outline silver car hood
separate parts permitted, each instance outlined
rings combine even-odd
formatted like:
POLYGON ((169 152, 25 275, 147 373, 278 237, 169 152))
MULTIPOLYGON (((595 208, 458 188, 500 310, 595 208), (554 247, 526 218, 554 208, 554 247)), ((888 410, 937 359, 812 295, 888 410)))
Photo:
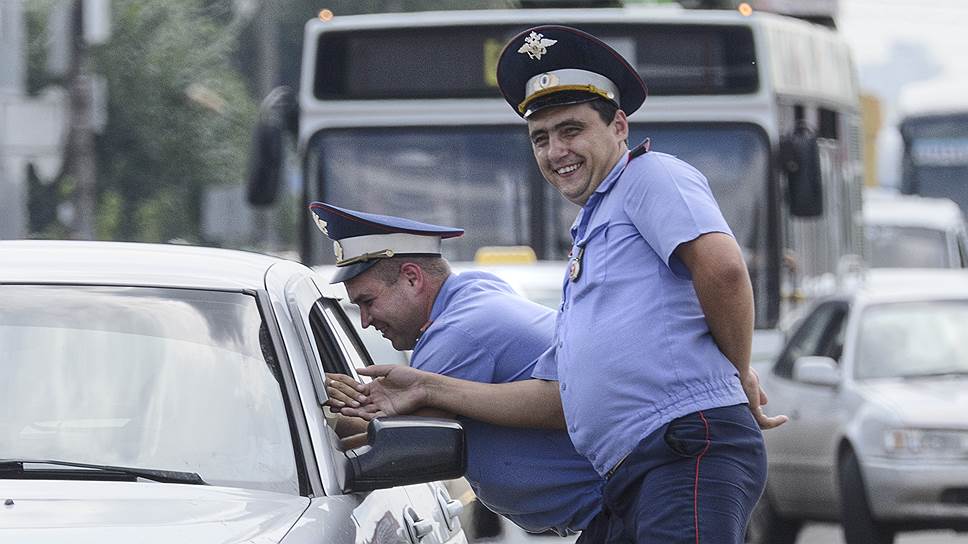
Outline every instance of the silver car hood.
POLYGON ((0 480, 0 541, 33 544, 73 543, 80 544, 137 542, 141 544, 196 544, 237 543, 278 544, 310 504, 308 498, 278 493, 198 485, 121 482, 23 480, 0 480))
POLYGON ((870 400, 890 410, 903 426, 939 428, 968 428, 968 421, 963 415, 968 412, 968 379, 947 377, 899 380, 881 380, 866 383, 859 388, 862 394, 870 400))

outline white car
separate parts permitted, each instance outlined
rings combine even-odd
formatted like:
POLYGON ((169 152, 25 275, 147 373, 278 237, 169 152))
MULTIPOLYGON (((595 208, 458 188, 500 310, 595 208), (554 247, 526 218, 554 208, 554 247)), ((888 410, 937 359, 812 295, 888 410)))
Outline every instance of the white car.
POLYGON ((343 452, 334 429, 335 417, 321 405, 326 399, 323 372, 350 373, 371 361, 326 283, 299 263, 250 253, 183 246, 88 242, 0 241, 0 346, 0 543, 252 543, 273 544, 395 542, 430 544, 467 543, 458 518, 462 506, 437 481, 462 476, 466 461, 462 428, 454 421, 419 418, 387 418, 370 425, 367 446, 343 452))
POLYGON ((753 542, 794 543, 803 523, 815 520, 842 522, 847 544, 892 543, 898 531, 926 528, 968 529, 968 340, 968 270, 871 270, 867 283, 850 293, 824 299, 814 306, 794 331, 771 371, 761 375, 763 387, 769 394, 769 412, 790 416, 789 423, 764 433, 768 453, 769 473, 767 488, 754 513, 750 531, 753 542))
POLYGON ((930 198, 867 190, 864 195, 864 227, 871 268, 968 268, 968 232, 962 212, 956 203, 947 198, 930 198))

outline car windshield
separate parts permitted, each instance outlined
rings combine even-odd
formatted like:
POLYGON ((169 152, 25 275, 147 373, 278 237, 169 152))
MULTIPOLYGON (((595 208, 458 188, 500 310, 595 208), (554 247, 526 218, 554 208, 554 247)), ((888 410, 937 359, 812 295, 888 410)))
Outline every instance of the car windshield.
POLYGON ((945 374, 968 373, 968 344, 964 340, 968 335, 968 301, 932 301, 883 304, 872 306, 862 313, 857 341, 854 375, 857 379, 912 377, 945 374))
POLYGON ((947 268, 951 265, 944 231, 921 227, 886 225, 869 225, 864 228, 870 252, 870 265, 874 268, 947 268))
POLYGON ((0 450, 3 458, 40 459, 199 473, 205 483, 295 493, 299 490, 293 443, 278 371, 255 298, 246 294, 179 289, 127 287, 0 285, 0 344, 4 348, 0 371, 0 450))

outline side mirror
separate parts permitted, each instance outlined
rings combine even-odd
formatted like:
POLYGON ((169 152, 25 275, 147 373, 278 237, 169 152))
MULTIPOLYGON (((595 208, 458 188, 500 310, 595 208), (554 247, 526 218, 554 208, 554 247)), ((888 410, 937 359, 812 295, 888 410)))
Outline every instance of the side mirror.
POLYGON ((798 217, 817 217, 823 214, 823 192, 818 143, 815 133, 804 123, 799 123, 791 134, 782 139, 780 146, 780 163, 788 179, 787 199, 791 214, 798 217))
POLYGON ((287 87, 277 87, 268 94, 261 104, 259 118, 253 132, 247 175, 247 198, 249 203, 256 206, 265 206, 276 201, 281 183, 282 171, 287 143, 287 134, 294 136, 298 131, 298 107, 292 90, 287 87))
POLYGON ((466 470, 466 450, 463 429, 459 423, 452 420, 400 416, 374 419, 368 427, 368 445, 345 452, 347 459, 344 492, 367 491, 440 480, 454 479, 463 476, 466 470))
POLYGON ((794 363, 793 372, 793 380, 809 384, 831 387, 837 386, 840 381, 840 372, 839 367, 835 360, 829 357, 819 356, 806 356, 798 358, 794 363))

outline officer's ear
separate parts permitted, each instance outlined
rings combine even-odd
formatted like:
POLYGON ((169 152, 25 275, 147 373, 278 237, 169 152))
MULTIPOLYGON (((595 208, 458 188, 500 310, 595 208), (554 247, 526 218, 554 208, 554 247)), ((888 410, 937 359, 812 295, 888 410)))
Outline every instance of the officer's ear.
POLYGON ((620 109, 617 109, 613 121, 611 125, 618 139, 624 141, 628 139, 629 129, 628 121, 625 112, 620 109))
POLYGON ((421 267, 415 263, 409 262, 401 264, 400 271, 400 281, 404 281, 406 286, 418 288, 422 287, 424 280, 424 273, 421 267))

